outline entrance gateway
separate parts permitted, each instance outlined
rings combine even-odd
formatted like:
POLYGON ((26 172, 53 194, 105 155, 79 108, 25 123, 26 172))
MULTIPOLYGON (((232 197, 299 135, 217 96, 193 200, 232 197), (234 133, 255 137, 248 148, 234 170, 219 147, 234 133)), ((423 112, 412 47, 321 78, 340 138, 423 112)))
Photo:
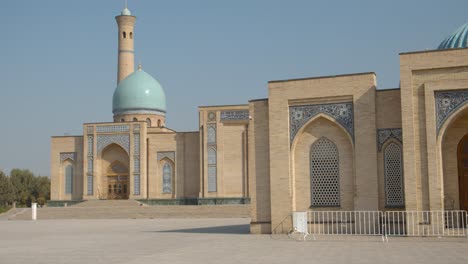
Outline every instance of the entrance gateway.
POLYGON ((459 143, 458 148, 458 158, 459 180, 459 190, 460 206, 460 210, 468 210, 468 134, 466 134, 459 143))
POLYGON ((109 167, 107 175, 107 199, 111 200, 118 199, 128 199, 128 171, 127 167, 120 162, 116 161, 109 167))

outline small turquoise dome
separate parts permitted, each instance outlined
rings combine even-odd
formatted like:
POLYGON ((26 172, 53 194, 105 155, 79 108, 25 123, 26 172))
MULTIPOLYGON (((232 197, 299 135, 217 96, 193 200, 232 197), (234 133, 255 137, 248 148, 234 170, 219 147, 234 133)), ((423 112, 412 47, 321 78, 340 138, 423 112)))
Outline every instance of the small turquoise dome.
POLYGON ((131 12, 128 8, 124 8, 121 12, 121 15, 124 16, 131 16, 131 12))
POLYGON ((464 48, 468 47, 468 23, 466 23, 466 24, 462 26, 455 31, 449 36, 439 45, 438 49, 443 49, 460 48, 464 48))
POLYGON ((143 70, 139 69, 122 80, 117 86, 113 95, 113 112, 115 115, 124 114, 157 114, 164 115, 166 111, 166 98, 164 90, 157 80, 143 70))

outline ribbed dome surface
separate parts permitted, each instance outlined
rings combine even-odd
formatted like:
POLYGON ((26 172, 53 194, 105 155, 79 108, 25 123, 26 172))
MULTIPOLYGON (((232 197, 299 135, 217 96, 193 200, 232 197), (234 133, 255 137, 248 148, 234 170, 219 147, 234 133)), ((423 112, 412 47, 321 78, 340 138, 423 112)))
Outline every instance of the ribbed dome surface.
POLYGON ((468 23, 459 28, 455 31, 449 36, 445 39, 442 42, 439 46, 438 49, 443 49, 460 48, 464 48, 468 47, 468 23))
POLYGON ((113 95, 113 113, 116 114, 139 113, 147 113, 164 114, 166 111, 166 98, 164 90, 157 80, 155 80, 152 76, 140 69, 123 79, 118 85, 113 95))

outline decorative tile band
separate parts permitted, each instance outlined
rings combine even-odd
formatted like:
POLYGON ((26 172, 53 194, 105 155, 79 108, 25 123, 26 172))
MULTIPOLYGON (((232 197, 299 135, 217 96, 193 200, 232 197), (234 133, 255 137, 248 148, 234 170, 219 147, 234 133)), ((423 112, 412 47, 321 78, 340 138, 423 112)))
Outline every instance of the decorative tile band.
POLYGON ((92 134, 94 131, 94 127, 92 126, 87 126, 87 132, 88 134, 92 134))
POLYGON ((308 121, 314 117, 319 114, 324 114, 329 116, 336 120, 340 124, 344 127, 354 140, 354 125, 353 102, 348 102, 346 103, 320 104, 313 105, 289 106, 290 124, 290 143, 291 145, 295 137, 298 132, 308 121))
POLYGON ((93 195, 93 176, 89 175, 87 177, 87 195, 93 195))
POLYGON ((135 155, 134 158, 134 173, 140 173, 140 157, 137 155, 135 155))
POLYGON ((133 131, 137 133, 140 131, 140 125, 139 124, 135 124, 134 126, 133 124, 133 131))
POLYGON ((132 135, 134 136, 134 155, 139 155, 140 153, 140 134, 136 134, 132 135))
POLYGON ((88 139, 87 150, 87 155, 92 157, 93 155, 93 148, 94 140, 94 136, 88 136, 87 141, 88 139))
POLYGON ((173 151, 166 151, 164 152, 157 152, 157 157, 158 161, 160 161, 165 158, 167 158, 171 160, 175 163, 175 152, 173 151))
POLYGON ((216 142, 217 126, 214 122, 213 124, 207 124, 207 143, 211 145, 212 144, 216 144, 216 142))
POLYGON ((134 177, 134 195, 140 195, 140 175, 138 174, 136 174, 132 177, 134 177))
POLYGON ((110 125, 106 126, 98 126, 96 127, 96 131, 99 133, 118 132, 129 132, 130 130, 130 126, 128 125, 110 125))
POLYGON ((451 91, 435 92, 436 122, 437 120, 437 133, 440 129, 445 122, 450 116, 453 113, 465 104, 468 103, 468 90, 460 90, 456 91, 451 91))
POLYGON ((73 160, 71 161, 76 161, 76 152, 61 152, 60 155, 60 161, 62 162, 68 159, 73 160))
POLYGON ((231 111, 222 111, 220 117, 221 121, 230 121, 245 120, 249 120, 249 111, 247 110, 233 110, 231 111))
POLYGON ((378 150, 381 151, 383 146, 389 139, 393 138, 397 140, 402 144, 403 143, 402 138, 402 129, 400 128, 392 128, 390 129, 378 129, 377 132, 377 140, 378 150))
POLYGON ((98 135, 97 138, 97 151, 98 153, 102 151, 103 149, 109 145, 114 143, 120 146, 126 150, 127 154, 131 153, 130 152, 130 144, 129 135, 127 134, 112 134, 110 135, 98 135))

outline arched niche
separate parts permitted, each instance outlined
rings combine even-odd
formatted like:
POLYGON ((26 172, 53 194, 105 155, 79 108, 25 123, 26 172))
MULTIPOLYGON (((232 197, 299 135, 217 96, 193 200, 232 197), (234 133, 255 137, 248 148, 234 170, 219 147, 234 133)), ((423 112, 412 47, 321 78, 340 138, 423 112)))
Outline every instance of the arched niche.
POLYGON ((325 138, 334 144, 337 148, 339 164, 339 190, 340 201, 339 206, 333 206, 333 209, 354 210, 354 190, 355 190, 353 145, 349 133, 339 124, 331 118, 326 115, 318 115, 312 119, 299 130, 291 146, 292 168, 293 208, 297 211, 303 211, 312 208, 312 210, 327 210, 331 207, 319 207, 311 206, 311 148, 320 138, 325 138))

